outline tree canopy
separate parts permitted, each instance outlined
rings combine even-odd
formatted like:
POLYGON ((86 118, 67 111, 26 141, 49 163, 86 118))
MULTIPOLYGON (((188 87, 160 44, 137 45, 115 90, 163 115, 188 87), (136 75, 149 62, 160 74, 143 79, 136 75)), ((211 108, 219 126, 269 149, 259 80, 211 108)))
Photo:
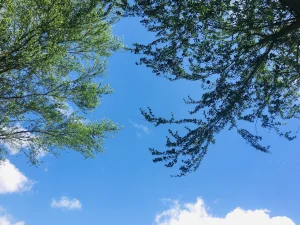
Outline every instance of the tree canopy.
POLYGON ((235 130, 252 146, 256 149, 263 152, 269 152, 269 146, 262 145, 262 137, 253 129, 247 129, 251 123, 273 131, 289 140, 294 139, 297 135, 284 127, 288 121, 298 120, 300 113, 299 97, 300 77, 299 51, 300 37, 300 0, 190 0, 181 1, 165 0, 136 0, 133 6, 128 6, 128 15, 142 17, 141 23, 146 27, 148 31, 156 34, 155 40, 148 44, 136 43, 132 51, 137 54, 143 54, 139 63, 151 68, 157 76, 164 76, 172 81, 182 79, 200 83, 202 96, 200 100, 189 96, 183 101, 193 107, 188 118, 164 118, 155 115, 151 109, 140 109, 146 120, 156 125, 169 124, 180 124, 185 125, 186 133, 170 130, 166 143, 167 150, 161 151, 150 148, 155 162, 163 161, 168 168, 179 164, 180 170, 179 177, 198 168, 210 145, 214 143, 216 134, 227 128, 235 130))
POLYGON ((70 149, 79 152, 86 157, 92 157, 98 152, 103 151, 103 143, 106 132, 115 132, 119 130, 118 125, 109 120, 89 121, 84 118, 83 114, 96 108, 102 96, 111 93, 112 89, 107 85, 102 85, 100 79, 105 73, 107 57, 122 46, 121 40, 112 35, 111 25, 117 21, 120 14, 120 3, 116 0, 86 0, 82 1, 66 0, 0 0, 0 147, 0 155, 3 160, 8 152, 13 153, 25 152, 32 164, 38 163, 39 157, 46 152, 57 153, 59 149, 70 149), (69 105, 76 106, 76 111, 68 112, 69 105))

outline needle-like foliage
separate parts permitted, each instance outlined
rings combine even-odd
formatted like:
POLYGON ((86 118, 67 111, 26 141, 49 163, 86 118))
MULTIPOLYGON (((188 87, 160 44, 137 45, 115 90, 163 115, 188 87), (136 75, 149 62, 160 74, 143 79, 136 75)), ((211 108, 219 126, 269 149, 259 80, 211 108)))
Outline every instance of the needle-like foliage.
POLYGON ((140 16, 142 24, 146 27, 148 31, 156 34, 155 40, 148 44, 137 43, 132 51, 138 54, 143 54, 140 63, 150 67, 156 75, 166 77, 172 81, 182 79, 200 83, 202 98, 194 99, 189 96, 184 103, 194 106, 189 118, 167 119, 155 115, 151 110, 141 110, 146 120, 156 125, 167 124, 186 124, 186 133, 181 133, 169 130, 170 136, 166 141, 167 150, 163 151, 151 149, 155 162, 164 161, 169 168, 178 163, 181 171, 179 175, 183 175, 198 168, 210 145, 215 142, 215 137, 218 133, 227 128, 236 130, 248 143, 256 149, 263 152, 269 152, 269 147, 261 144, 261 138, 254 129, 244 129, 245 122, 249 122, 274 131, 292 141, 296 136, 289 131, 284 130, 282 126, 289 120, 298 121, 300 114, 299 96, 300 80, 299 48, 300 40, 300 0, 184 0, 180 1, 168 0, 136 0, 133 6, 128 6, 128 15, 140 16))

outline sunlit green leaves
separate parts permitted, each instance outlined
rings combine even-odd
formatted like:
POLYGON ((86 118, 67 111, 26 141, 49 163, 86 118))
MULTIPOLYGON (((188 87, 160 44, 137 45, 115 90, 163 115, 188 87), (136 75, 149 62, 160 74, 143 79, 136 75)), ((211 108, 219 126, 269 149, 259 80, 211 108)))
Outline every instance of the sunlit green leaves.
POLYGON ((81 153, 86 157, 93 157, 97 152, 102 151, 106 132, 115 132, 119 129, 116 124, 108 120, 95 122, 86 120, 81 115, 98 107, 101 96, 111 93, 112 89, 107 85, 103 85, 98 81, 106 72, 106 59, 113 52, 121 48, 122 44, 118 38, 112 35, 111 25, 120 18, 121 2, 114 0, 110 1, 88 0, 83 1, 65 0, 0 0, 0 118, 0 143, 4 146, 0 152, 2 158, 15 146, 18 151, 23 151, 29 158, 32 164, 36 164, 42 152, 56 152, 60 149, 72 149, 81 153), (69 104, 76 108, 71 110, 69 104))

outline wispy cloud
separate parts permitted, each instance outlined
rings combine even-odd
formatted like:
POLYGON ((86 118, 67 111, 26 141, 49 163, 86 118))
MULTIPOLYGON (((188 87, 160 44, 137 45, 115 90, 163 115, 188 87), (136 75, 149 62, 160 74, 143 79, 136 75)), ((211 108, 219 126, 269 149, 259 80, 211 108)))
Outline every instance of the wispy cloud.
POLYGON ((5 161, 0 162, 0 194, 14 193, 19 192, 29 191, 32 187, 34 182, 30 180, 23 174, 12 164, 11 164, 9 160, 5 160, 5 161))
MULTIPOLYGON (((129 121, 133 127, 134 127, 139 130, 148 135, 152 132, 151 131, 147 126, 140 124, 137 123, 130 120, 129 121)), ((137 134, 138 136, 142 136, 141 135, 138 131, 137 134)))
POLYGON ((59 208, 67 210, 78 210, 82 208, 82 205, 79 200, 75 198, 71 199, 65 196, 63 196, 58 200, 53 199, 51 203, 51 207, 54 208, 59 208))
POLYGON ((255 224, 268 225, 296 225, 290 218, 283 216, 279 216, 271 217, 268 210, 262 209, 249 210, 245 210, 239 207, 230 212, 224 217, 216 217, 209 214, 203 200, 198 198, 196 202, 194 203, 181 204, 177 201, 173 201, 172 206, 168 209, 158 214, 155 218, 155 225, 199 225, 203 224, 208 225, 251 225, 255 224))
POLYGON ((220 202, 222 200, 220 199, 215 199, 214 202, 216 204, 220 202))

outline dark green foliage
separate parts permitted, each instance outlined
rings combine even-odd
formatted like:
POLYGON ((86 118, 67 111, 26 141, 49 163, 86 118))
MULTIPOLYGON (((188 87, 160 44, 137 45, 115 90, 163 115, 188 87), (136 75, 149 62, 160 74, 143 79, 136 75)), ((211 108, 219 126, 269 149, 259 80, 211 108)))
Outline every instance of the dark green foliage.
POLYGON ((290 131, 284 132, 282 127, 289 120, 299 118, 300 114, 299 96, 300 78, 299 50, 300 38, 300 0, 186 0, 182 1, 164 0, 139 0, 132 6, 128 7, 128 16, 142 16, 141 23, 146 27, 148 31, 156 33, 156 39, 152 42, 145 45, 137 43, 132 51, 137 54, 143 54, 140 63, 150 67, 157 76, 164 76, 172 81, 182 79, 199 82, 203 93, 202 98, 196 101, 189 96, 185 103, 194 106, 189 118, 183 119, 164 119, 153 114, 151 110, 141 110, 145 118, 157 126, 163 124, 186 124, 186 134, 181 134, 169 130, 170 135, 167 139, 167 151, 159 151, 151 149, 155 162, 164 161, 167 167, 171 167, 177 163, 180 163, 180 175, 196 170, 199 166, 210 145, 214 143, 214 137, 221 131, 227 128, 234 129, 252 146, 258 150, 269 153, 269 147, 261 144, 261 137, 255 132, 242 128, 245 122, 254 123, 264 128, 269 129, 290 140, 295 138, 290 131))

